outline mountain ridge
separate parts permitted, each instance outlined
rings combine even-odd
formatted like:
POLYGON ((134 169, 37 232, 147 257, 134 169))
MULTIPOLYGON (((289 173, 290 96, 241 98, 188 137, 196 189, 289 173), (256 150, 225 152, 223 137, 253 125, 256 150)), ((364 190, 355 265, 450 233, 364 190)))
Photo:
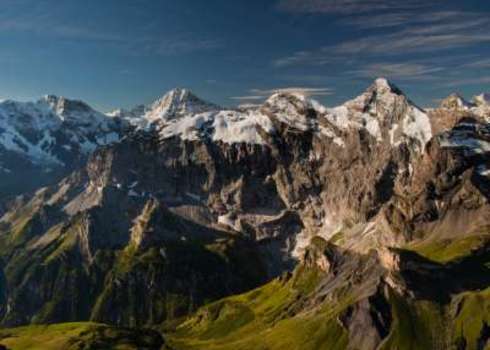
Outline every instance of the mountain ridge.
MULTIPOLYGON (((421 110, 387 80, 377 80, 362 94, 339 107, 326 108, 315 101, 296 94, 275 94, 261 106, 246 110, 205 110, 167 109, 173 103, 156 104, 158 111, 170 111, 150 126, 131 128, 116 142, 101 146, 87 156, 87 162, 52 184, 15 198, 0 218, 0 256, 3 261, 0 307, 0 322, 6 326, 81 321, 100 322, 120 326, 139 327, 165 325, 178 332, 170 337, 177 343, 199 341, 200 329, 210 329, 209 334, 221 335, 212 331, 228 310, 254 316, 272 333, 263 335, 273 349, 284 345, 274 325, 298 325, 302 318, 319 312, 313 323, 325 321, 325 334, 336 333, 342 340, 339 348, 360 346, 355 330, 363 326, 372 341, 369 348, 396 341, 392 336, 403 330, 398 322, 407 322, 399 308, 401 299, 412 312, 421 312, 419 300, 427 300, 439 323, 443 316, 434 311, 439 307, 454 307, 465 292, 472 295, 487 287, 487 280, 481 276, 487 257, 490 210, 490 180, 489 176, 490 132, 487 120, 469 110, 449 109, 421 110), (272 320, 253 313, 267 308, 269 301, 260 298, 257 306, 231 296, 247 292, 273 299, 272 289, 286 297, 273 304, 272 320), (440 283, 449 290, 440 298, 432 288, 440 283), (327 305, 337 311, 329 315, 322 312, 327 305), (469 265, 477 275, 464 274, 469 265), (462 277, 450 282, 451 273, 462 277), (420 281, 428 286, 427 291, 417 285, 420 281), (172 327, 188 316, 181 326, 172 327)), ((466 341, 473 343, 476 338, 465 334, 466 341)), ((301 338, 289 340, 311 343, 296 333, 301 338)), ((459 322, 459 316, 451 316, 450 321, 459 322)), ((421 322, 415 315, 409 322, 421 322)), ((315 334, 312 345, 322 336, 315 334)))

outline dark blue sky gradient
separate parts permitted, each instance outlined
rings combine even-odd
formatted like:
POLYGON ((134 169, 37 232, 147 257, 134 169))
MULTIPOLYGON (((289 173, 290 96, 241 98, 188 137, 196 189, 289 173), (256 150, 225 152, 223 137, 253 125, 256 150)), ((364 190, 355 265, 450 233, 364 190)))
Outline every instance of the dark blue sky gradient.
POLYGON ((0 97, 26 100, 50 93, 82 99, 103 110, 150 102, 173 87, 187 87, 204 98, 223 105, 258 102, 274 89, 291 87, 314 89, 315 98, 328 105, 334 105, 358 94, 377 76, 384 76, 392 80, 420 105, 429 105, 456 90, 468 97, 490 89, 490 2, 486 0, 460 1, 456 0, 252 0, 181 0, 177 1, 157 0, 3 0, 0 19, 0 97))

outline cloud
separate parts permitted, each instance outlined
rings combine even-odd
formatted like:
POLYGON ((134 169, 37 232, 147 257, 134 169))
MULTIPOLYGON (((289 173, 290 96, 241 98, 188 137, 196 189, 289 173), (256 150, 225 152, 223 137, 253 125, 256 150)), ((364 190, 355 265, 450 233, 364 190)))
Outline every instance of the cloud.
POLYGON ((463 66, 465 67, 470 68, 478 68, 476 69, 485 68, 490 68, 490 59, 481 59, 483 60, 478 60, 473 62, 467 63, 463 66))
POLYGON ((490 76, 482 76, 484 77, 469 78, 465 78, 452 81, 443 84, 443 86, 450 87, 455 87, 467 85, 473 85, 490 84, 490 76))
POLYGON ((51 39, 59 39, 63 40, 101 42, 105 44, 112 44, 114 49, 119 49, 130 55, 138 56, 143 55, 171 56, 181 54, 186 54, 199 51, 207 51, 223 47, 223 42, 217 39, 204 37, 199 34, 185 31, 174 33, 170 33, 164 37, 155 32, 154 28, 149 25, 140 27, 137 33, 128 34, 123 30, 110 30, 102 23, 71 21, 64 17, 58 16, 56 12, 50 10, 49 6, 40 6, 12 15, 0 13, 0 33, 25 33, 51 39))
POLYGON ((277 4, 277 9, 281 11, 293 13, 306 13, 339 14, 346 14, 372 12, 390 10, 396 10, 417 9, 429 6, 440 1, 436 0, 406 0, 402 1, 398 0, 280 0, 277 4))
POLYGON ((249 101, 260 100, 264 99, 265 96, 263 95, 249 95, 247 96, 237 96, 231 97, 229 98, 233 100, 244 101, 249 101))
POLYGON ((374 64, 369 64, 357 70, 351 71, 351 74, 361 77, 372 78, 383 76, 387 76, 393 79, 400 78, 414 80, 427 79, 427 75, 443 71, 444 67, 434 67, 434 66, 417 63, 372 63, 374 64))
POLYGON ((262 104, 258 103, 260 104, 254 103, 242 103, 244 104, 240 104, 239 103, 238 108, 245 109, 256 108, 261 107, 262 104))
POLYGON ((406 53, 415 53, 454 49, 478 44, 482 44, 490 42, 490 33, 451 33, 445 34, 441 33, 430 35, 426 35, 407 31, 391 35, 375 36, 343 43, 337 46, 331 48, 333 53, 338 54, 369 54, 373 55, 377 54, 396 55, 400 55, 406 53))
POLYGON ((367 15, 365 14, 355 14, 351 16, 341 18, 336 22, 342 25, 360 29, 373 29, 389 27, 393 27, 411 25, 416 25, 422 27, 428 24, 444 23, 450 21, 457 23, 463 18, 469 20, 472 18, 476 20, 483 18, 480 14, 468 12, 466 14, 459 11, 430 11, 415 14, 413 11, 404 11, 402 12, 391 12, 375 13, 367 15))
POLYGON ((490 42, 490 17, 482 13, 449 11, 437 11, 416 15, 411 12, 403 13, 389 13, 381 15, 369 16, 358 16, 345 19, 341 19, 339 23, 358 31, 359 36, 357 38, 345 40, 338 43, 313 49, 294 52, 288 56, 279 58, 273 61, 274 67, 284 67, 298 65, 322 65, 334 63, 344 63, 348 60, 364 60, 369 57, 394 57, 409 54, 449 50, 486 44, 490 42), (393 30, 380 32, 365 31, 367 28, 374 29, 386 26, 394 26, 393 30))
POLYGON ((324 48, 317 51, 299 51, 292 54, 292 55, 280 58, 273 61, 273 65, 276 67, 284 67, 296 65, 300 64, 317 65, 317 66, 322 65, 333 63, 339 58, 335 56, 328 54, 324 48))
POLYGON ((43 12, 39 13, 25 13, 19 16, 7 17, 4 14, 0 19, 0 32, 12 33, 13 32, 21 32, 54 38, 95 41, 101 41, 124 42, 125 38, 118 34, 108 32, 99 28, 95 28, 88 25, 78 25, 71 23, 65 23, 48 12, 43 12))
POLYGON ((271 96, 278 93, 291 94, 298 94, 310 97, 317 96, 325 96, 332 95, 336 92, 330 88, 323 88, 301 87, 285 87, 287 88, 265 89, 251 89, 247 92, 251 93, 249 95, 239 96, 230 97, 230 99, 239 101, 244 102, 245 105, 249 105, 253 104, 252 102, 258 101, 262 101, 271 96))
MULTIPOLYGON (((490 17, 475 13, 443 12, 435 12, 428 14, 406 19, 404 27, 389 34, 372 35, 340 43, 326 49, 338 54, 354 54, 358 53, 371 54, 397 54, 443 50, 486 43, 490 41, 490 17)), ((382 22, 383 18, 378 18, 377 22, 382 22)))
POLYGON ((334 94, 334 90, 330 88, 320 88, 298 87, 286 87, 288 88, 268 89, 265 90, 261 89, 254 89, 250 90, 251 93, 262 96, 267 96, 279 93, 292 94, 298 94, 306 96, 326 96, 334 94))

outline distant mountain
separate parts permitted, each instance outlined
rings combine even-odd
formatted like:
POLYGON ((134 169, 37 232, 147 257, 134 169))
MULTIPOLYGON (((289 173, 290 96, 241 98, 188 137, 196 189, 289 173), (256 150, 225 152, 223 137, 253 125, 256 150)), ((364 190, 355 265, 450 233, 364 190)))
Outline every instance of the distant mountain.
POLYGON ((490 107, 490 93, 482 93, 482 94, 475 96, 473 100, 475 105, 480 106, 490 107))
MULTIPOLYGON (((173 90, 153 104, 127 112, 117 111, 110 116, 74 113, 70 117, 51 106, 46 114, 72 121, 63 132, 83 135, 95 145, 99 133, 119 131, 117 141, 80 154, 89 155, 86 164, 56 183, 12 200, 0 221, 0 256, 4 263, 0 287, 0 320, 5 326, 76 321, 93 321, 132 327, 164 325, 166 330, 181 324, 168 338, 175 349, 193 347, 226 349, 241 346, 250 350, 263 343, 272 349, 292 348, 389 349, 401 348, 410 341, 411 349, 441 349, 488 342, 485 323, 477 316, 473 330, 458 329, 474 310, 487 305, 487 270, 490 235, 490 129, 485 104, 467 106, 454 97, 440 108, 426 111, 413 103, 400 89, 385 79, 377 79, 360 96, 331 109, 314 100, 295 93, 276 93, 258 107, 225 109, 201 100, 187 90, 173 90), (228 297, 260 287, 246 295, 228 297), (434 336, 448 326, 440 340, 434 336)), ((40 145, 43 152, 66 164, 69 159, 40 145)), ((59 130, 59 124, 43 122, 42 130, 59 130)), ((35 120, 52 119, 38 113, 35 120)))
POLYGON ((190 90, 177 88, 168 92, 164 96, 147 106, 141 105, 136 107, 129 111, 121 110, 121 109, 108 113, 109 116, 118 117, 122 118, 141 128, 146 127, 154 123, 158 123, 162 121, 167 121, 180 116, 217 110, 221 109, 218 106, 204 101, 194 95, 190 90))
POLYGON ((110 118, 103 114, 96 111, 83 102, 50 95, 43 98, 36 102, 18 102, 7 100, 0 102, 0 171, 3 180, 0 186, 0 197, 27 192, 47 183, 53 183, 85 163, 86 159, 97 147, 110 144, 120 140, 130 128, 128 122, 119 118, 110 118))

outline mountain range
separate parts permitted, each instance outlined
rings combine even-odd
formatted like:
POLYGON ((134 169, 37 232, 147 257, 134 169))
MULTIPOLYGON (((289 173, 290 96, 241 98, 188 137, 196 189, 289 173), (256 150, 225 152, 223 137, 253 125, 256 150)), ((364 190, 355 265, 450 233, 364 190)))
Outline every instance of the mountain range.
POLYGON ((442 101, 439 108, 421 109, 390 81, 382 78, 375 80, 361 95, 332 109, 298 93, 276 92, 258 107, 224 108, 202 100, 186 89, 175 89, 150 105, 101 114, 83 102, 48 95, 35 103, 0 102, 0 247, 0 323, 8 329, 0 331, 0 343, 15 349, 43 324, 54 336, 67 335, 57 343, 74 350, 83 341, 101 349, 123 340, 140 349, 483 349, 490 348, 490 95, 482 93, 470 102, 455 94, 442 101))

